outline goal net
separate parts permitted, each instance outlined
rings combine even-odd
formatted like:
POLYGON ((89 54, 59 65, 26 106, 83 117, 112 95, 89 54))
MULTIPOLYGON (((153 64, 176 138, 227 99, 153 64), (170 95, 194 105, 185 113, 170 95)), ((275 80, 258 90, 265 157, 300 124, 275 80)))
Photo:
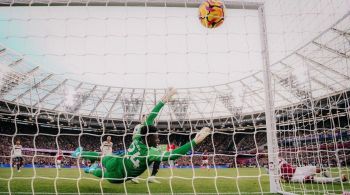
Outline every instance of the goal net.
MULTIPOLYGON (((297 1, 279 0, 225 1, 225 20, 222 26, 212 29, 202 27, 198 19, 198 7, 202 1, 138 1, 94 0, 90 1, 40 0, 2 0, 0 4, 0 147, 0 194, 268 194, 272 193, 291 194, 350 194, 349 172, 350 154, 350 71, 349 66, 350 14, 348 1, 297 1), (157 172, 157 161, 145 164, 145 171, 138 176, 112 178, 122 183, 110 183, 106 163, 93 160, 75 152, 77 148, 103 155, 110 150, 115 158, 126 159, 135 164, 138 156, 130 153, 135 147, 135 129, 151 114, 158 114, 153 123, 158 129, 159 144, 156 150, 161 152, 151 158, 163 159, 157 172), (203 142, 190 148, 174 160, 161 158, 170 150, 182 148, 195 137, 204 126, 213 130, 203 142), (158 113, 153 110, 172 85, 177 89, 177 93, 158 113), (102 169, 102 178, 96 176, 95 169, 102 169)), ((133 171, 122 160, 120 172, 133 171)))
MULTIPOLYGON (((277 99, 284 99, 291 102, 290 106, 275 109, 276 123, 278 141, 279 157, 294 165, 297 169, 293 176, 295 178, 290 179, 288 174, 285 174, 285 182, 281 184, 283 191, 291 191, 297 194, 302 193, 341 193, 348 190, 347 182, 338 185, 339 181, 334 178, 341 178, 348 174, 349 148, 349 94, 348 87, 343 88, 342 85, 349 82, 349 66, 347 61, 349 50, 349 46, 346 40, 348 39, 343 32, 348 32, 349 28, 349 14, 347 14, 315 38, 299 49, 294 52, 271 67, 271 76, 273 78, 273 85, 280 87, 285 90, 274 90, 275 101, 277 104, 277 99), (304 177, 308 171, 315 171, 314 168, 321 169, 310 180, 304 177), (296 173, 299 173, 304 182, 299 182, 296 173), (286 96, 285 92, 290 94, 286 96), (328 180, 324 178, 332 178, 328 180), (320 176, 322 179, 318 180, 320 176)), ((284 174, 282 168, 280 174, 284 174)))

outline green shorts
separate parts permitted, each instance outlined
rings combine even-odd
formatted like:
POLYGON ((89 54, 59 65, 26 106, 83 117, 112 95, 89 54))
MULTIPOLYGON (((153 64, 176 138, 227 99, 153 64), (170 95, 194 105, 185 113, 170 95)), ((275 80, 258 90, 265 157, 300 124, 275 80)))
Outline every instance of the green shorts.
POLYGON ((114 183, 121 183, 125 182, 125 177, 123 161, 123 157, 115 155, 111 156, 107 156, 103 157, 102 162, 102 164, 105 169, 104 173, 103 178, 106 178, 109 182, 114 183))

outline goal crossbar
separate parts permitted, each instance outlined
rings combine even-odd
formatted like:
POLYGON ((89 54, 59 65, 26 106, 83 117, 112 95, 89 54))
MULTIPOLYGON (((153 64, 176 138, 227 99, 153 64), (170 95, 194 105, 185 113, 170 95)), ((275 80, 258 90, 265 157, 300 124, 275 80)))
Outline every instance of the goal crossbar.
MULTIPOLYGON (((164 7, 183 7, 196 8, 200 5, 202 1, 196 0, 185 0, 187 1, 181 0, 126 0, 128 1, 122 0, 81 0, 77 1, 71 0, 5 0, 0 2, 0 6, 60 6, 127 6, 164 7)), ((229 9, 245 9, 256 10, 264 4, 260 2, 250 1, 225 1, 225 7, 229 9)))

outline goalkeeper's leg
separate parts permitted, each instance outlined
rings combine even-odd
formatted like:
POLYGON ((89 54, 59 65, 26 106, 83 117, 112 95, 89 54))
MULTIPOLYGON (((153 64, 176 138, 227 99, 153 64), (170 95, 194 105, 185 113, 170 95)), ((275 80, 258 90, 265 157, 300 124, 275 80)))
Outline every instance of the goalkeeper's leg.
POLYGON ((148 179, 148 182, 153 183, 160 183, 160 181, 156 180, 156 179, 155 177, 158 172, 160 167, 160 163, 162 162, 158 161, 154 161, 152 171, 151 177, 148 179))
POLYGON ((109 172, 108 170, 100 168, 95 169, 93 172, 90 172, 95 176, 100 178, 104 178, 108 180, 111 183, 123 183, 125 181, 124 178, 120 177, 115 173, 111 171, 109 172))
POLYGON ((107 179, 109 182, 114 183, 122 183, 126 181, 123 173, 125 172, 123 162, 121 157, 113 156, 106 156, 102 158, 102 164, 103 168, 97 168, 93 169, 90 173, 97 177, 107 179))
POLYGON ((160 167, 160 161, 155 161, 153 164, 152 172, 151 176, 155 176, 158 172, 160 167))
POLYGON ((90 173, 94 171, 97 167, 98 169, 98 165, 97 161, 101 158, 97 152, 83 151, 83 149, 82 147, 78 147, 72 154, 72 157, 75 158, 81 157, 84 160, 89 160, 91 162, 91 166, 84 168, 84 172, 86 173, 90 173))
MULTIPOLYGON (((108 172, 103 170, 103 167, 106 167, 107 163, 111 158, 112 160, 112 157, 108 156, 110 157, 105 157, 103 158, 101 164, 102 162, 102 168, 98 166, 98 163, 94 162, 90 167, 86 173, 90 173, 97 177, 101 178, 103 177, 107 177, 104 175, 108 172)), ((91 156, 91 155, 90 151, 88 154, 91 156)))
POLYGON ((100 159, 100 157, 99 153, 95 152, 87 151, 83 151, 83 148, 81 147, 79 147, 72 153, 72 157, 76 158, 80 157, 86 160, 90 160, 91 164, 96 163, 94 162, 100 159))

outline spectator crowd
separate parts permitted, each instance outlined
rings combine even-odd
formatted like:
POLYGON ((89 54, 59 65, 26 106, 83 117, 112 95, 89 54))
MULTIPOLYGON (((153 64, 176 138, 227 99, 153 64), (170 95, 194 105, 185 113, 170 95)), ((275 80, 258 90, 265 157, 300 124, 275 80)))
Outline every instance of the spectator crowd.
MULTIPOLYGON (((70 157, 70 153, 79 146, 83 146, 85 150, 95 151, 99 151, 101 143, 105 140, 107 135, 99 135, 91 133, 63 133, 59 134, 37 133, 25 133, 11 134, 7 133, 5 128, 1 128, 0 144, 0 164, 10 164, 11 156, 11 149, 16 140, 20 140, 23 148, 24 162, 27 164, 46 166, 55 165, 55 158, 58 149, 62 150, 64 155, 63 164, 67 166, 73 166, 77 165, 77 160, 70 157)), ((227 167, 243 167, 267 166, 267 149, 266 145, 267 139, 266 134, 263 130, 258 132, 237 133, 231 132, 216 132, 205 140, 201 145, 196 147, 193 154, 189 154, 178 159, 175 163, 178 166, 200 166, 202 163, 202 154, 205 150, 209 152, 209 165, 224 165, 227 167)), ((279 137, 279 141, 280 156, 298 166, 311 165, 334 166, 340 165, 345 166, 349 164, 350 160, 350 142, 349 137, 343 137, 340 139, 333 137, 328 133, 316 142, 312 139, 310 135, 298 133, 298 142, 305 144, 290 144, 296 136, 279 137)), ((177 146, 181 146, 194 137, 194 135, 188 134, 178 134, 160 133, 160 144, 165 145, 173 143, 177 146)), ((116 153, 126 151, 132 140, 132 133, 128 134, 112 134, 113 149, 116 153)), ((336 135, 346 135, 337 131, 336 135)), ((168 165, 165 161, 164 165, 168 165)))

